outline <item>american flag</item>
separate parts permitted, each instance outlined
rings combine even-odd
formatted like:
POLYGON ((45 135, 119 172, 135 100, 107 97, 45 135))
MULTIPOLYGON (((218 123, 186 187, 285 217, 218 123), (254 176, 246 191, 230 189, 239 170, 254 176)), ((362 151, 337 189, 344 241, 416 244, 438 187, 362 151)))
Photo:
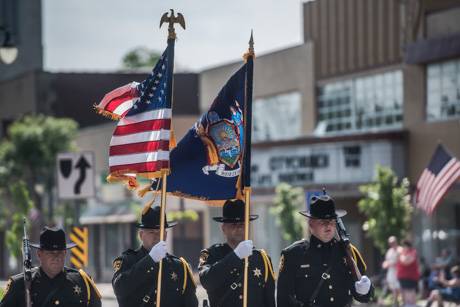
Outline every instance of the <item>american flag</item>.
POLYGON ((169 152, 171 117, 172 113, 168 87, 168 78, 170 73, 168 59, 168 47, 158 61, 151 74, 141 83, 133 82, 116 89, 105 95, 103 99, 96 107, 99 113, 119 120, 110 142, 109 159, 110 174, 108 178, 109 181, 128 180, 131 186, 137 184, 135 179, 137 175, 147 178, 154 178, 160 176, 160 170, 169 170, 169 152))
POLYGON ((415 201, 417 207, 427 212, 430 216, 448 190, 460 177, 460 162, 454 157, 449 154, 442 145, 438 145, 434 154, 428 166, 424 170, 418 181, 417 185, 415 201))

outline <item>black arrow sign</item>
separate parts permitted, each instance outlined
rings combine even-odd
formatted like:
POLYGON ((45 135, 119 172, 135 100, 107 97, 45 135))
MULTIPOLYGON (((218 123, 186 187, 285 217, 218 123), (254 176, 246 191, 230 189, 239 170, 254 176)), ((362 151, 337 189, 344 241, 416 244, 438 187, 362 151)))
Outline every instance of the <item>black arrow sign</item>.
POLYGON ((81 193, 81 187, 85 180, 86 176, 86 169, 91 167, 91 166, 85 158, 84 156, 81 156, 76 165, 75 168, 80 170, 79 178, 76 182, 74 188, 74 194, 78 195, 79 194, 81 193))

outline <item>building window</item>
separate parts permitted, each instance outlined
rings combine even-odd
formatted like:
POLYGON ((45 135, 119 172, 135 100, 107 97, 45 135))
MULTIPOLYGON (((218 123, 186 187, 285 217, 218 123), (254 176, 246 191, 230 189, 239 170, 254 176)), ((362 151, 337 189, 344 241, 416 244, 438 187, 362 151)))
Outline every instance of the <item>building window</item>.
POLYGON ((324 85, 319 88, 318 102, 318 120, 317 133, 337 133, 355 131, 382 130, 383 129, 402 128, 403 112, 402 108, 403 100, 403 84, 401 71, 393 71, 385 73, 352 79, 341 82, 336 82, 324 85))
POLYGON ((454 60, 441 63, 431 64, 427 66, 427 120, 442 120, 460 117, 460 60, 454 60))
POLYGON ((360 160, 361 162, 361 147, 359 146, 347 146, 343 147, 343 148, 345 167, 348 168, 359 168, 361 165, 360 160))
POLYGON ((252 140, 256 142, 291 139, 301 136, 301 120, 302 116, 301 107, 301 94, 298 92, 291 92, 289 93, 263 98, 255 99, 253 106, 253 129, 252 140))

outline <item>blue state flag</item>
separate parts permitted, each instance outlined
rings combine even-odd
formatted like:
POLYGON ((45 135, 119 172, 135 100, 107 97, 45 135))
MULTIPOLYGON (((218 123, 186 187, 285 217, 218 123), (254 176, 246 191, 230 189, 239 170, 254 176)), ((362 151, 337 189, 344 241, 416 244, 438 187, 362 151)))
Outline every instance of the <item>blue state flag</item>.
POLYGON ((184 137, 170 153, 170 168, 171 172, 167 179, 167 191, 178 196, 216 202, 231 199, 239 198, 241 194, 241 183, 240 176, 243 163, 244 143, 244 111, 246 79, 248 78, 248 67, 253 68, 246 63, 231 77, 220 91, 207 112, 203 114, 200 118, 184 137))

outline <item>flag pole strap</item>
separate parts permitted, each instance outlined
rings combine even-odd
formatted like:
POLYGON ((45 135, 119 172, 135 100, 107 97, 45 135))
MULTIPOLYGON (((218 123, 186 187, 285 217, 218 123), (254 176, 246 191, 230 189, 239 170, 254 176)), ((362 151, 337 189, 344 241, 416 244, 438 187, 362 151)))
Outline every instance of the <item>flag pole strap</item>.
MULTIPOLYGON (((244 187, 245 203, 245 215, 244 219, 245 223, 244 228, 245 226, 245 240, 249 240, 249 227, 250 205, 250 200, 251 188, 249 187, 244 187)), ((245 257, 244 268, 244 278, 243 299, 243 307, 247 307, 248 287, 247 288, 248 282, 248 270, 249 264, 248 257, 245 257)))

